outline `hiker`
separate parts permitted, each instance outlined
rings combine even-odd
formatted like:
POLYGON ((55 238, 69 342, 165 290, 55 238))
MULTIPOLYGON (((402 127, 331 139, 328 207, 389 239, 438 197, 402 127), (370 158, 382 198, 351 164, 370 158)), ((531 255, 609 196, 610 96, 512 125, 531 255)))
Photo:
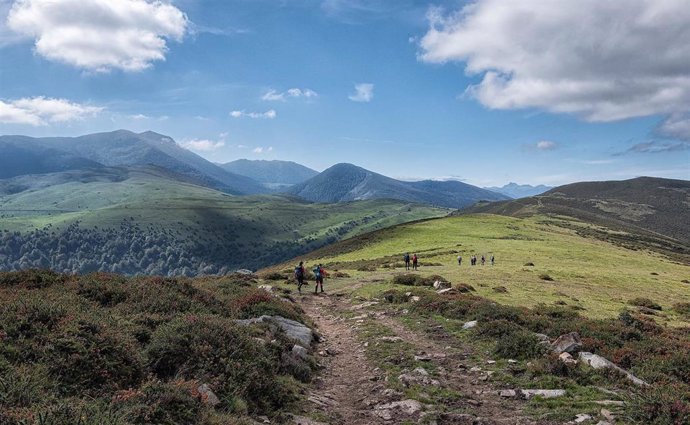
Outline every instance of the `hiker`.
POLYGON ((417 253, 413 254, 412 261, 413 270, 417 270, 418 268, 418 258, 416 254, 417 253))
POLYGON ((298 290, 298 291, 301 295, 301 288, 304 284, 304 281, 305 269, 301 260, 299 264, 295 269, 294 274, 294 275, 297 282, 298 290))
POLYGON ((324 292, 323 287, 324 276, 327 275, 327 274, 322 265, 321 263, 313 269, 316 281, 315 292, 313 293, 317 294, 318 292, 319 286, 320 284, 321 293, 323 293, 324 292))
POLYGON ((485 257, 483 254, 481 257, 481 265, 484 266, 485 264, 485 257))
POLYGON ((475 255, 472 255, 471 258, 471 266, 474 266, 476 263, 476 259, 475 255))
POLYGON ((458 265, 461 266, 462 261, 462 257, 460 255, 457 257, 458 265))
POLYGON ((493 253, 490 258, 490 262, 493 267, 494 263, 495 259, 493 253))
POLYGON ((410 266, 410 257, 409 253, 407 253, 404 255, 404 259, 406 270, 408 270, 409 272, 410 266))

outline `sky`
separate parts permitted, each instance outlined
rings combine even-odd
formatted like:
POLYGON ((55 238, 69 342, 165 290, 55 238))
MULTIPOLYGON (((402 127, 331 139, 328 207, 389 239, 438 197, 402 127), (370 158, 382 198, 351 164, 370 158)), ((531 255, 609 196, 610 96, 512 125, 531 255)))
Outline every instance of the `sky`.
POLYGON ((122 129, 139 132, 150 130, 172 137, 181 145, 212 161, 226 162, 241 158, 292 160, 320 171, 336 163, 349 162, 392 177, 404 179, 456 179, 480 186, 502 185, 511 182, 554 185, 586 180, 618 180, 645 175, 690 180, 690 8, 685 0, 520 0, 441 0, 434 2, 413 0, 0 0, 0 133, 36 136, 71 136, 122 129))

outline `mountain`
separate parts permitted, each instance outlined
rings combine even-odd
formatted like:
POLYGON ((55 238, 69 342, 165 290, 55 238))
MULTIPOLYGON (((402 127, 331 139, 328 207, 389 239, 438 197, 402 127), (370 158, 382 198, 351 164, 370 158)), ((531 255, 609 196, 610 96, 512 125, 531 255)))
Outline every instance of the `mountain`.
POLYGON ((317 175, 318 172, 309 168, 291 161, 267 160, 254 160, 241 159, 223 164, 219 164, 221 168, 232 173, 248 177, 265 185, 270 188, 279 188, 301 183, 317 175))
POLYGON ((67 273, 103 271, 131 274, 178 275, 221 274, 240 268, 257 268, 290 258, 341 239, 402 222, 447 215, 447 210, 392 200, 375 200, 327 205, 310 203, 293 197, 260 195, 254 196, 232 196, 194 183, 192 179, 155 166, 127 166, 20 176, 0 180, 0 271, 34 268, 48 268, 67 273))
POLYGON ((342 163, 333 166, 314 177, 285 191, 313 202, 328 203, 369 199, 394 199, 410 202, 421 203, 449 208, 457 208, 466 207, 482 200, 487 201, 505 200, 510 198, 503 195, 460 182, 454 181, 434 181, 430 180, 414 182, 406 182, 393 179, 350 164, 342 163))
MULTIPOLYGON (((591 225, 598 225, 637 235, 638 239, 647 238, 650 245, 659 244, 674 252, 690 252, 690 200, 690 181, 647 177, 640 177, 634 179, 618 181, 583 182, 556 187, 539 196, 485 205, 478 205, 463 212, 481 212, 523 217, 539 214, 559 215, 577 218, 591 225)), ((607 238, 627 239, 623 243, 636 245, 635 238, 619 234, 606 234, 607 238)), ((593 233, 597 231, 595 227, 591 226, 587 229, 583 228, 577 231, 593 233)))
POLYGON ((524 184, 526 185, 522 185, 512 182, 501 187, 485 187, 485 189, 502 194, 514 199, 517 199, 526 197, 539 195, 553 188, 553 187, 542 185, 535 186, 524 184))
POLYGON ((31 155, 51 158, 56 155, 61 158, 65 166, 31 167, 17 167, 12 175, 7 173, 6 178, 22 174, 33 174, 38 171, 49 172, 71 169, 78 169, 93 165, 116 166, 139 166, 152 165, 161 167, 193 179, 208 187, 232 194, 251 194, 266 193, 267 189, 250 178, 229 172, 176 144, 172 138, 152 132, 134 133, 125 129, 112 132, 99 133, 76 137, 33 138, 22 136, 0 136, 0 156, 14 159, 14 155, 23 158, 20 163, 31 163, 31 155), (30 153, 18 151, 17 146, 30 153))

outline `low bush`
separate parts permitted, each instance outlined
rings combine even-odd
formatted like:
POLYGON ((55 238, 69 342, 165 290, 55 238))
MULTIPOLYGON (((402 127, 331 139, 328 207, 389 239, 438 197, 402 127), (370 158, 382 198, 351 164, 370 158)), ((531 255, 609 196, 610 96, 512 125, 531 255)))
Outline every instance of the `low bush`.
POLYGON ((527 331, 522 330, 510 333, 503 336, 498 340, 494 349, 495 354, 500 357, 510 359, 531 359, 539 356, 543 354, 543 346, 539 345, 539 339, 532 333, 527 331))
POLYGON ((676 303, 673 307, 674 310, 678 313, 684 316, 690 317, 690 303, 685 302, 687 303, 676 303))
POLYGON ((393 283, 398 285, 413 286, 433 286, 434 282, 441 281, 448 282, 448 280, 441 276, 437 275, 433 275, 425 277, 417 274, 408 273, 410 274, 404 274, 396 275, 393 279, 393 283))
POLYGON ((28 269, 26 270, 11 272, 0 272, 0 287, 9 287, 18 286, 30 289, 35 289, 46 288, 55 284, 61 284, 65 282, 70 278, 67 275, 59 274, 50 270, 38 269, 28 269))
POLYGON ((277 281, 288 279, 291 274, 285 274, 277 272, 271 272, 262 276, 262 278, 266 280, 277 281))
POLYGON ((633 299, 628 302, 628 304, 635 306, 648 308, 650 309, 662 311, 662 307, 657 303, 648 298, 639 297, 633 299))
POLYGON ((549 275, 545 273, 543 273, 539 275, 539 277, 540 279, 546 281, 554 281, 554 279, 549 275))

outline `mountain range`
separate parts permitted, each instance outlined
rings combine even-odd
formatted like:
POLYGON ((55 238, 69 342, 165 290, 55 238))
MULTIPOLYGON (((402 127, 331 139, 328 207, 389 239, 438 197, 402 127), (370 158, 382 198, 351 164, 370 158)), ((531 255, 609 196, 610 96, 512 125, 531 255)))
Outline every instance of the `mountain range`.
POLYGON ((541 185, 534 186, 526 184, 522 185, 512 182, 500 187, 485 187, 485 189, 505 195, 511 198, 516 199, 539 195, 553 188, 549 186, 541 185))
POLYGON ((372 199, 394 199, 451 208, 459 208, 468 206, 480 201, 493 201, 510 199, 506 196, 457 181, 437 181, 429 180, 414 182, 399 181, 350 164, 342 163, 333 166, 314 177, 304 182, 293 186, 286 192, 314 202, 328 203, 372 199))
POLYGON ((270 189, 278 190, 286 188, 295 184, 301 183, 319 174, 317 171, 291 161, 270 160, 256 160, 241 159, 227 163, 219 164, 221 168, 232 173, 248 177, 260 183, 270 189))

